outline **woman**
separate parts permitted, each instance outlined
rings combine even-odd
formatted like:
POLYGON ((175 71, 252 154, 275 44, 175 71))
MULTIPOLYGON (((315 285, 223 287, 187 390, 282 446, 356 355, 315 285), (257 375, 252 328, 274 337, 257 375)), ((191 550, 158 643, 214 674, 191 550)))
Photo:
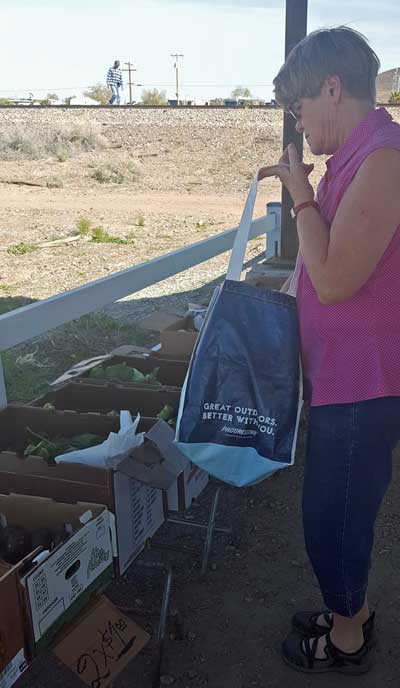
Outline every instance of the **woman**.
MULTIPOLYGON (((299 240, 299 255, 295 275, 305 393, 310 409, 303 493, 303 521, 306 547, 327 608, 319 612, 300 612, 292 618, 293 630, 283 645, 283 659, 295 669, 312 673, 332 671, 359 675, 370 668, 374 614, 370 613, 366 594, 375 520, 391 476, 392 452, 400 436, 400 128, 384 108, 375 109, 375 80, 379 67, 378 58, 362 35, 344 26, 312 33, 293 49, 274 81, 277 102, 296 118, 296 126, 315 155, 329 154, 326 171, 315 194, 307 178, 313 166, 300 163, 294 144, 290 144, 272 173, 277 174, 292 196, 299 240)), ((271 167, 260 170, 259 179, 271 174, 271 167)))

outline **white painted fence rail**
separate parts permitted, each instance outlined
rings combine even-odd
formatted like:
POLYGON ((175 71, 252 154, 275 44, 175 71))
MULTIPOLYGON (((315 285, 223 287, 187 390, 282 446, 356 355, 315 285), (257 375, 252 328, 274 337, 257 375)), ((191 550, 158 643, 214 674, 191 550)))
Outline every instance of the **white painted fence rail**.
MULTIPOLYGON (((132 294, 212 258, 232 248, 238 226, 210 238, 195 243, 154 259, 41 301, 20 308, 0 316, 0 352, 27 341, 65 323, 78 318, 124 297, 132 294)), ((263 234, 267 235, 276 229, 277 219, 273 212, 252 221, 249 239, 263 234)), ((0 359, 0 408, 7 406, 7 399, 3 372, 0 359)))

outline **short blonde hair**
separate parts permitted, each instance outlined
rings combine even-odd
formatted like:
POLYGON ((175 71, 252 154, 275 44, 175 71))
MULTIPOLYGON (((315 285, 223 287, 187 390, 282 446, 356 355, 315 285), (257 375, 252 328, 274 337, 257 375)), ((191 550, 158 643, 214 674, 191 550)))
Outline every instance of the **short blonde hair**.
POLYGON ((380 66, 379 58, 369 45, 367 39, 359 32, 344 26, 340 26, 330 29, 324 28, 312 32, 299 42, 290 52, 284 64, 273 81, 276 101, 283 107, 291 107, 301 97, 313 98, 318 96, 327 77, 335 75, 340 77, 343 88, 348 95, 358 99, 371 101, 375 105, 376 97, 376 79, 380 66))

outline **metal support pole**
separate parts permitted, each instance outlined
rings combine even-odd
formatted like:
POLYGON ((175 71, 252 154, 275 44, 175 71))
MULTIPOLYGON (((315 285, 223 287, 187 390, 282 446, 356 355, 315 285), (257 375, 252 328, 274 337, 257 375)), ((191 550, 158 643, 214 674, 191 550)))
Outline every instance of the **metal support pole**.
POLYGON ((1 357, 0 355, 0 410, 6 408, 8 403, 5 382, 4 374, 1 357))
MULTIPOLYGON (((307 14, 308 0, 286 0, 285 56, 285 60, 292 49, 307 33, 307 14)), ((282 192, 282 217, 281 246, 281 258, 285 261, 295 261, 298 250, 298 241, 295 223, 291 217, 290 212, 292 203, 289 192, 283 187, 282 192)), ((303 138, 302 134, 298 134, 295 129, 296 124, 294 119, 290 114, 284 113, 283 136, 283 148, 284 150, 291 141, 295 144, 301 159, 303 154, 303 138)))
POLYGON ((158 645, 158 657, 157 664, 152 684, 152 688, 159 688, 160 684, 160 679, 164 654, 164 648, 165 634, 167 622, 171 593, 173 574, 171 565, 165 562, 157 561, 149 561, 137 560, 136 564, 142 567, 155 570, 163 571, 166 575, 164 585, 159 622, 155 639, 158 645))
POLYGON ((170 597, 172 581, 172 570, 170 565, 166 565, 166 572, 167 574, 164 589, 162 602, 160 616, 159 624, 157 634, 157 641, 163 642, 165 635, 166 624, 168 612, 170 597))
MULTIPOLYGON (((203 529, 208 529, 208 524, 204 524, 193 520, 187 521, 186 520, 172 517, 168 517, 167 522, 179 525, 187 525, 193 527, 197 527, 203 529)), ((232 528, 219 527, 215 527, 213 532, 219 532, 229 534, 232 532, 232 528)))
POLYGON ((211 548, 215 526, 215 520, 217 512, 218 504, 221 489, 222 488, 218 487, 214 495, 210 516, 207 531, 206 539, 203 554, 201 573, 202 577, 206 574, 208 567, 209 556, 211 548))

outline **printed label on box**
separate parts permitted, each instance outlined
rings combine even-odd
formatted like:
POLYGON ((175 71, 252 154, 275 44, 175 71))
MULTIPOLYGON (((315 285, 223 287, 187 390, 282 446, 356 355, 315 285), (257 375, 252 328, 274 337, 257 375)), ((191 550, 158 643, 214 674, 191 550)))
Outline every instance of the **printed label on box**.
POLYGON ((112 549, 109 524, 109 515, 107 511, 103 511, 98 517, 90 521, 73 535, 68 540, 64 545, 56 550, 37 568, 27 576, 27 583, 35 641, 39 640, 59 617, 64 613, 86 588, 90 586, 112 563, 112 549))
POLYGON ((19 678, 26 669, 28 664, 25 658, 24 650, 22 648, 18 653, 0 673, 0 688, 10 688, 19 678))
POLYGON ((114 475, 114 486, 116 506, 116 521, 120 575, 124 572, 142 550, 147 539, 153 536, 164 521, 162 491, 144 484, 117 471, 114 475))

